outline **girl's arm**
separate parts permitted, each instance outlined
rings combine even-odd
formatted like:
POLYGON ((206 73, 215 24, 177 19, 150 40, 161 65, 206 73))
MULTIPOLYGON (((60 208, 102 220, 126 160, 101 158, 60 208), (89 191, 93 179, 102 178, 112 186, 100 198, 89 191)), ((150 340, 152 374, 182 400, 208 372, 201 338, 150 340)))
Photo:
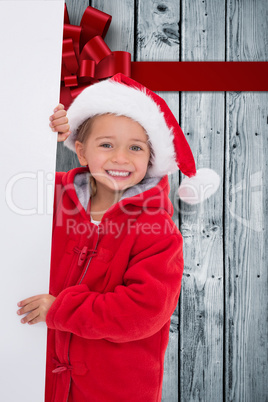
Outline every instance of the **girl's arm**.
POLYGON ((182 242, 182 235, 174 234, 151 242, 150 246, 142 251, 130 261, 129 266, 124 277, 124 285, 117 286, 113 292, 101 293, 91 291, 86 284, 82 284, 66 288, 57 296, 46 317, 46 323, 49 328, 67 331, 88 339, 104 339, 114 342, 127 342, 148 337, 159 331, 170 318, 176 307, 180 292, 183 269, 182 242))

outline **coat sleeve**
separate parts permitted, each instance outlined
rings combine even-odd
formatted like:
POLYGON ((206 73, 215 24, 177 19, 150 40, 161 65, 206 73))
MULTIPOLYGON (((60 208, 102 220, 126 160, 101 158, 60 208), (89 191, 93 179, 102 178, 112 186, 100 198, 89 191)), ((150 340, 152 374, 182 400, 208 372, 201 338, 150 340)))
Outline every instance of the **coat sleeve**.
POLYGON ((130 261, 124 276, 124 284, 116 286, 113 292, 101 293, 91 291, 86 284, 82 284, 66 288, 58 295, 49 310, 46 319, 47 327, 73 333, 84 338, 93 339, 104 339, 114 342, 127 342, 148 337, 159 331, 170 318, 176 307, 180 292, 183 269, 182 234, 173 234, 163 238, 146 249, 134 256, 130 261))

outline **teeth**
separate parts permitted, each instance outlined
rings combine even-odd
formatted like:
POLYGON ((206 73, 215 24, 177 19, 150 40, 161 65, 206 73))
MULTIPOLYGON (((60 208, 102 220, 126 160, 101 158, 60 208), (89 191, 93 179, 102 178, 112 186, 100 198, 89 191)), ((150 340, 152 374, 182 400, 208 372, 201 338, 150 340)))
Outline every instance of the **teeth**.
POLYGON ((112 176, 120 176, 125 177, 129 176, 130 172, 126 172, 112 171, 107 171, 109 175, 110 174, 112 176))

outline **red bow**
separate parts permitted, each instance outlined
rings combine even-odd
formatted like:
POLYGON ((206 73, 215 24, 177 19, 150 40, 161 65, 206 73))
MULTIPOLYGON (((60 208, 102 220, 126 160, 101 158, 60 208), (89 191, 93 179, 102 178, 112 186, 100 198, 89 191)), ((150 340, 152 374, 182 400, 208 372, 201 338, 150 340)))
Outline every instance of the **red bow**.
POLYGON ((112 52, 104 41, 105 36, 109 28, 112 18, 111 16, 101 11, 89 6, 86 9, 81 20, 80 26, 71 25, 69 19, 67 8, 65 4, 64 19, 63 46, 62 59, 61 85, 60 102, 67 108, 78 94, 86 87, 109 77, 120 72, 129 77, 131 76, 131 54, 124 51, 118 51, 112 52))

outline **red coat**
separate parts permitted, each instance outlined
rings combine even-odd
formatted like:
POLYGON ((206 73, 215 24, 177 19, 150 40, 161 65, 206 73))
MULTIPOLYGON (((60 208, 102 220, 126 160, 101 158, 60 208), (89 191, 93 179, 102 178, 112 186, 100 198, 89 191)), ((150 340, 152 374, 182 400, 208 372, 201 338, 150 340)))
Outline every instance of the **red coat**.
POLYGON ((56 298, 47 314, 46 321, 48 328, 46 384, 46 402, 122 402, 161 402, 164 359, 169 337, 170 318, 176 307, 180 292, 183 269, 182 236, 172 220, 173 208, 168 196, 169 185, 167 176, 163 177, 158 185, 140 194, 121 200, 106 212, 99 227, 90 222, 90 218, 78 199, 73 183, 75 174, 87 171, 87 167, 73 169, 66 173, 56 173, 50 281, 50 293, 56 298))

